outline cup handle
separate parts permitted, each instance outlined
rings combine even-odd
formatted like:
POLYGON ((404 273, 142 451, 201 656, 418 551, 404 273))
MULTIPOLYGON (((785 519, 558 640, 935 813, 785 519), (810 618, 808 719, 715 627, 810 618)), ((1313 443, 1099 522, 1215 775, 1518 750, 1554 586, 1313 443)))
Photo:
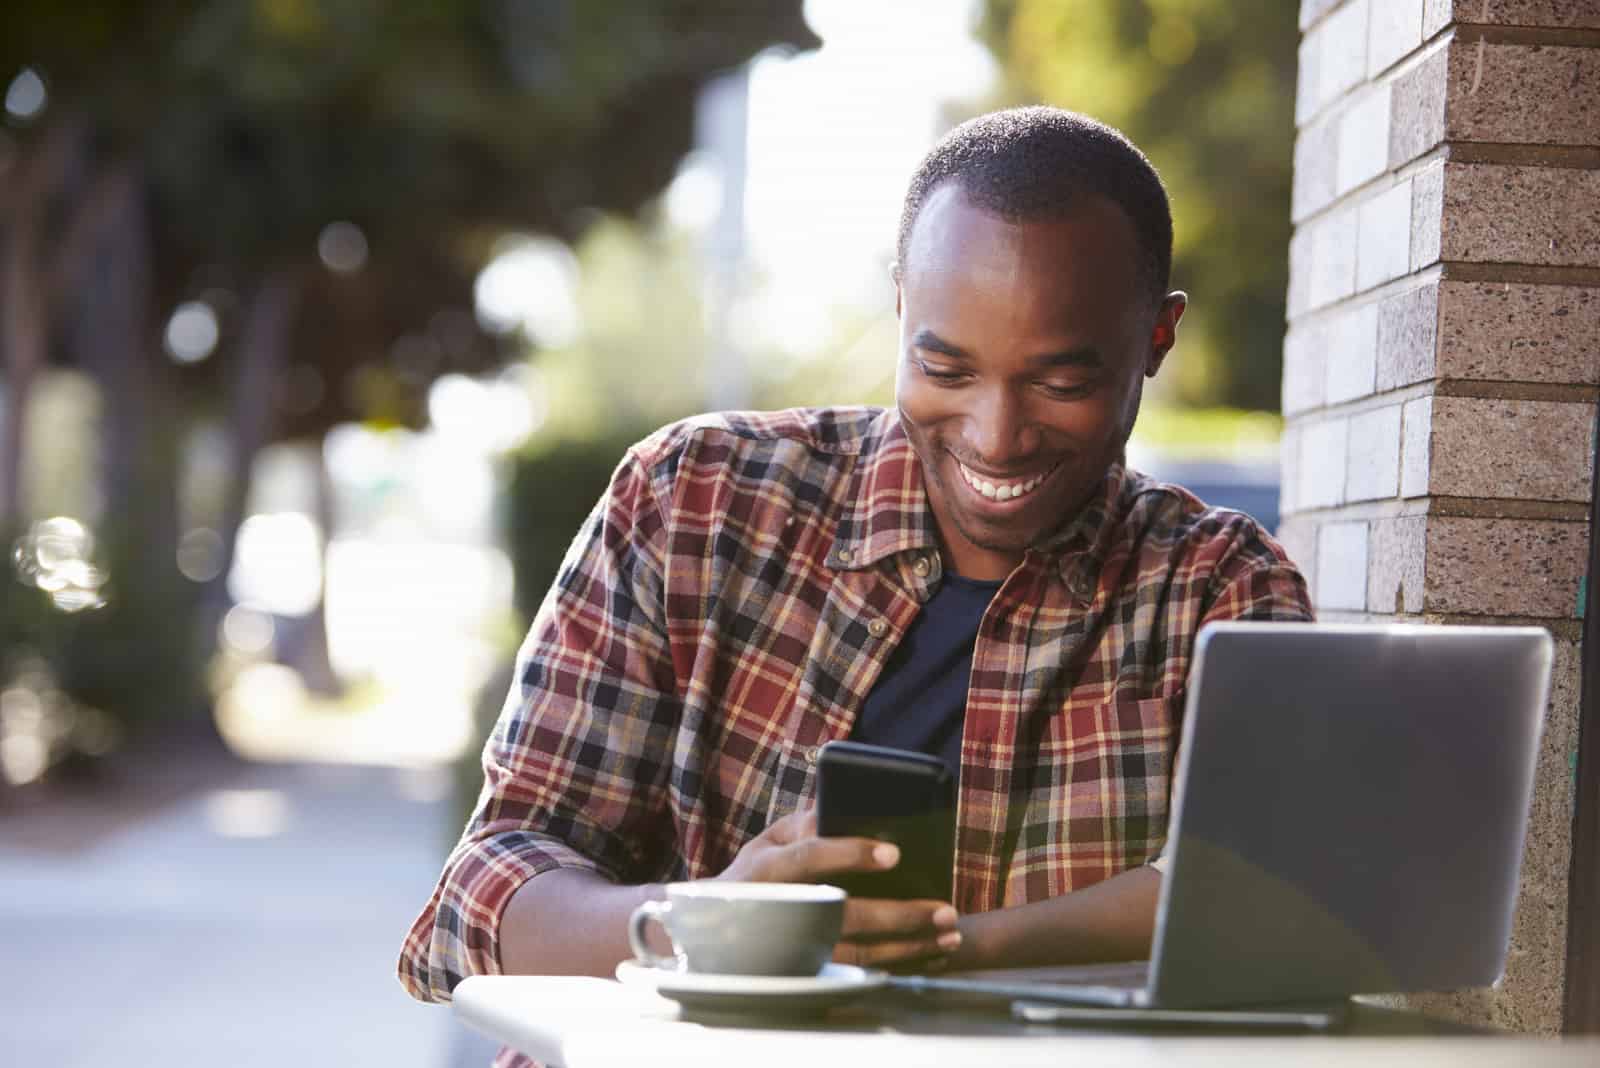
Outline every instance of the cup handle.
POLYGON ((635 957, 642 963, 650 967, 676 967, 675 958, 660 955, 651 950, 645 936, 645 927, 652 920, 665 926, 664 918, 671 910, 671 901, 651 900, 642 903, 634 909, 629 919, 628 938, 635 957))

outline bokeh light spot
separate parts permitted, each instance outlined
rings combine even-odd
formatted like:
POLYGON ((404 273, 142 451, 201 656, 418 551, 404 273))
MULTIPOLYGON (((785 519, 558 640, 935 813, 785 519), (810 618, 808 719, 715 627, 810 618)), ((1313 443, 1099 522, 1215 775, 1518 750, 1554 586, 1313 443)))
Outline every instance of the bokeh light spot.
POLYGON ((212 355, 220 336, 220 328, 215 312, 209 304, 203 301, 190 301, 179 305, 169 320, 165 331, 164 346, 169 355, 179 363, 194 364, 212 355))
POLYGON ((354 224, 347 221, 336 221, 325 226, 318 237, 317 247, 319 257, 328 268, 336 273, 349 274, 360 270, 366 263, 369 253, 368 242, 362 230, 354 224))
POLYGON ((17 120, 32 121, 47 107, 48 93, 42 77, 32 68, 24 68, 10 83, 5 96, 5 107, 8 114, 17 120))
POLYGON ((474 281, 475 309, 479 323, 490 333, 505 334, 521 327, 538 345, 559 349, 575 342, 581 325, 576 293, 580 271, 574 254, 564 243, 548 238, 522 238, 513 240, 505 250, 494 257, 474 281))
POLYGON ((322 580, 322 537, 316 521, 300 511, 252 515, 240 527, 228 583, 229 592, 238 604, 250 603, 278 615, 302 616, 311 612, 321 598, 322 580))
POLYGON ((248 605, 236 605, 225 614, 221 627, 223 641, 230 649, 247 656, 263 656, 270 650, 275 637, 275 626, 271 616, 248 605))
POLYGON ((177 551, 177 565, 181 573, 190 580, 199 583, 209 582, 220 574, 223 564, 223 540, 218 532, 209 528, 196 528, 182 535, 177 551))

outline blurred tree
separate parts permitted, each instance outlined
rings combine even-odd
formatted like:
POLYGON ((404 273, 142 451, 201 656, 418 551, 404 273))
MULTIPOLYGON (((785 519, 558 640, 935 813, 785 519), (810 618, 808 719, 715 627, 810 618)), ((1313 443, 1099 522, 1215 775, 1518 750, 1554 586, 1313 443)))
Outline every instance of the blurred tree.
POLYGON ((1006 103, 1042 101, 1093 115, 1125 131, 1155 161, 1172 195, 1175 227, 1174 284, 1192 295, 1179 358, 1163 378, 1181 402, 1276 410, 1278 406, 1287 268, 1297 42, 1297 5, 1281 0, 987 0, 980 32, 999 60, 1007 77, 1006 103))
POLYGON ((181 429, 202 416, 228 426, 233 477, 220 531, 227 553, 243 513, 251 459, 269 441, 320 434, 339 420, 419 423, 428 384, 443 372, 480 370, 503 359, 508 343, 480 330, 472 315, 472 282, 498 232, 516 228, 575 238, 599 210, 630 212, 664 186, 691 141, 694 98, 704 80, 774 43, 814 44, 794 0, 729 5, 720 0, 439 0, 426 4, 359 0, 82 0, 11 0, 0 13, 0 80, 27 69, 41 74, 49 103, 36 114, 10 113, 11 132, 0 131, 1 334, 6 384, 5 436, 0 441, 0 519, 20 519, 17 473, 30 381, 51 358, 90 371, 104 390, 104 523, 134 528, 115 539, 145 557, 121 563, 154 576, 174 572, 176 451, 181 429), (162 351, 162 334, 175 306, 203 300, 219 326, 214 355, 175 366, 162 351))

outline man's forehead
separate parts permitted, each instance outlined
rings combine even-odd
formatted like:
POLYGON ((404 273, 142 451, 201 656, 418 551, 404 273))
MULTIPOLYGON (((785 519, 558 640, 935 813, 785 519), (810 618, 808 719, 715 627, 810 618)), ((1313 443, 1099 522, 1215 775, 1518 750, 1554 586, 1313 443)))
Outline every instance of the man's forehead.
POLYGON ((1013 218, 985 207, 953 179, 936 188, 925 201, 910 234, 904 262, 900 266, 900 277, 908 282, 919 276, 938 285, 938 276, 991 274, 1012 280, 1028 273, 1116 280, 1137 286, 1137 236, 1124 210, 1107 198, 1089 191, 1050 215, 1013 218))

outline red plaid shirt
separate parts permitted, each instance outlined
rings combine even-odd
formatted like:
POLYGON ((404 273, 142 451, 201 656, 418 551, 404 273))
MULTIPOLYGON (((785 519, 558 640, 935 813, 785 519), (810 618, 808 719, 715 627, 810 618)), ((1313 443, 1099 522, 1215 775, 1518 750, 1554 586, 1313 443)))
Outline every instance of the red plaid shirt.
MULTIPOLYGON (((560 866, 590 870, 622 884, 715 876, 762 828, 810 799, 818 746, 845 736, 894 647, 940 580, 942 561, 917 459, 893 410, 830 409, 701 417, 665 428, 630 450, 575 542, 520 651, 515 686, 482 755, 486 781, 474 815, 401 952, 399 977, 415 997, 443 1001, 464 975, 500 972, 496 929, 507 900, 528 878, 560 866)), ((975 645, 961 754, 954 902, 966 914, 1040 900, 1090 885, 1156 857, 1165 839, 1173 752, 1195 636, 1211 619, 1310 619, 1305 582, 1279 546, 1244 514, 1207 508, 1190 494, 1114 465, 1100 494, 1007 578, 982 620, 975 645)))

